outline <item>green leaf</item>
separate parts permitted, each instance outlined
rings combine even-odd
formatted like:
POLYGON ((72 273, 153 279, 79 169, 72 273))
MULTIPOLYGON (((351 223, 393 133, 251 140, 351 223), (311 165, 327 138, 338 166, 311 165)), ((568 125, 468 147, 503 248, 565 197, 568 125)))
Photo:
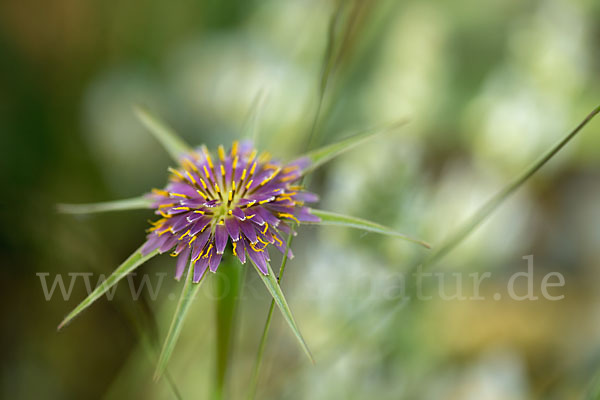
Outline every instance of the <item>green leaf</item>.
POLYGON ((88 307, 122 279, 148 260, 158 254, 158 249, 144 256, 141 255, 141 246, 117 268, 102 284, 96 287, 94 291, 70 313, 67 316, 58 326, 57 330, 59 330, 88 307))
POLYGON ((134 109, 135 113, 138 118, 149 130, 153 135, 176 162, 180 161, 180 156, 191 151, 190 146, 184 141, 170 128, 157 117, 153 115, 146 109, 137 105, 134 109))
POLYGON ((370 129, 364 131, 351 137, 336 143, 328 145, 312 151, 298 158, 308 158, 310 161, 310 165, 303 170, 301 174, 305 175, 311 172, 323 164, 351 149, 363 143, 367 140, 377 135, 396 129, 401 126, 406 124, 407 120, 403 120, 383 127, 370 129))
POLYGON ((216 348, 215 369, 216 378, 213 399, 220 399, 224 398, 225 385, 227 376, 228 367, 232 358, 236 329, 238 309, 239 295, 242 288, 243 276, 243 272, 247 270, 238 263, 229 259, 220 265, 218 272, 219 279, 216 280, 217 286, 217 295, 215 311, 216 323, 216 338, 217 344, 216 348))
POLYGON ((142 197, 137 197, 135 198, 125 199, 105 202, 82 204, 57 204, 57 209, 59 213, 74 214, 83 214, 104 212, 128 210, 143 209, 147 209, 151 207, 151 202, 149 199, 142 197))
POLYGON ((413 238, 397 232, 392 229, 382 225, 366 220, 355 217, 340 214, 311 208, 310 213, 322 219, 320 222, 307 222, 312 224, 350 227, 376 233, 392 236, 418 244, 429 249, 431 246, 427 243, 421 240, 413 238))
POLYGON ((461 226, 434 252, 425 260, 424 265, 430 265, 436 262, 442 258, 459 244, 487 219, 500 205, 526 182, 570 141, 578 134, 583 127, 593 119, 600 111, 600 106, 598 106, 572 131, 550 149, 519 176, 501 190, 487 202, 470 218, 461 226))
POLYGON ((185 281, 167 336, 164 342, 154 376, 155 381, 159 379, 165 370, 181 331, 185 319, 190 306, 195 298, 202 283, 207 274, 208 267, 198 283, 192 283, 194 266, 190 263, 185 281))
POLYGON ((267 288, 281 312, 284 318, 292 330, 300 345, 313 364, 314 360, 311 353, 298 328, 285 298, 278 283, 274 273, 269 263, 267 263, 268 269, 268 275, 265 276, 260 270, 256 264, 251 260, 258 274, 267 288))

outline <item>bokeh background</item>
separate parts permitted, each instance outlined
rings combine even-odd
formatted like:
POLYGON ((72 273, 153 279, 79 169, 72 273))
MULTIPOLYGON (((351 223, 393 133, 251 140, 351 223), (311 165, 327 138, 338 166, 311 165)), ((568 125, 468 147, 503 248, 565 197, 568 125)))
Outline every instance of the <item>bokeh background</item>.
MULTIPOLYGON (((225 145, 255 126, 257 146, 287 159, 304 152, 315 116, 328 37, 334 37, 330 73, 316 127, 316 145, 332 142, 362 129, 409 118, 410 124, 377 138, 321 168, 310 181, 310 189, 321 194, 319 207, 371 219, 438 245, 487 200, 577 124, 600 101, 600 2, 593 0, 315 1, 149 1, 8 0, 0 2, 0 178, 2 185, 0 245, 2 311, 0 397, 15 399, 168 399, 176 396, 164 378, 155 384, 149 337, 165 338, 180 285, 172 280, 173 258, 159 257, 138 270, 156 279, 156 273, 169 272, 156 298, 132 301, 126 285, 119 286, 114 301, 100 300, 59 334, 55 326, 87 293, 81 279, 67 301, 57 293, 46 302, 37 273, 64 274, 87 271, 106 275, 142 243, 150 212, 136 211, 76 218, 55 213, 55 203, 104 201, 136 196, 165 183, 170 158, 134 117, 132 105, 145 104, 193 144, 225 145)), ((413 268, 423 251, 410 243, 341 228, 302 228, 294 246, 296 257, 290 262, 283 289, 318 363, 308 363, 276 311, 257 393, 259 399, 579 399, 586 395, 600 369, 600 123, 596 120, 482 225, 433 268, 438 272, 493 273, 481 288, 482 301, 442 300, 434 283, 425 288, 433 300, 401 302, 396 294, 401 277, 413 268), (526 255, 534 255, 536 294, 544 274, 557 270, 565 276, 566 286, 553 292, 566 295, 562 301, 493 299, 494 293, 505 293, 510 275, 526 269, 526 255)), ((193 307, 168 369, 182 398, 210 398, 214 377, 214 280, 213 275, 193 307)), ((253 271, 248 271, 225 398, 244 398, 269 302, 268 294, 253 271)), ((450 275, 445 275, 448 294, 457 288, 450 275)))

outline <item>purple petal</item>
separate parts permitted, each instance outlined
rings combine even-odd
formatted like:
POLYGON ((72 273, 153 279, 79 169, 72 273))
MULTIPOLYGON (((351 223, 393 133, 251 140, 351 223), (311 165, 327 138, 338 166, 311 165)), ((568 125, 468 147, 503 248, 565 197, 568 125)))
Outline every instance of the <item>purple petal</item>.
POLYGON ((227 218, 225 221, 225 225, 228 232, 233 241, 235 241, 239 240, 240 234, 240 228, 239 224, 236 219, 237 218, 227 218))
POLYGON ((225 248, 227 244, 228 239, 228 235, 227 230, 224 224, 218 224, 215 229, 215 242, 216 252, 219 254, 223 254, 225 248))
POLYGON ((321 220, 320 218, 310 213, 310 209, 306 207, 302 207, 296 215, 296 217, 299 221, 304 222, 320 222, 321 220))
POLYGON ((160 254, 170 250, 176 244, 178 240, 177 236, 169 233, 168 233, 164 235, 170 235, 172 236, 168 237, 160 247, 159 250, 160 254))
POLYGON ((236 208, 232 210, 232 215, 242 221, 246 219, 246 215, 243 210, 242 210, 238 207, 236 207, 236 208))
POLYGON ((176 268, 175 279, 179 281, 185 269, 185 267, 189 258, 191 248, 187 247, 183 250, 183 252, 179 254, 177 261, 176 268))
POLYGON ((213 253, 211 257, 210 256, 209 264, 211 272, 216 272, 221 261, 222 255, 222 254, 217 253, 213 253))
POLYGON ((160 245, 167 239, 160 236, 156 233, 151 233, 148 237, 141 250, 141 254, 144 256, 148 255, 150 253, 160 246, 160 245))
POLYGON ((205 272, 207 268, 209 260, 208 258, 203 258, 202 256, 194 265, 194 270, 193 283, 198 283, 201 279, 205 272))
POLYGON ((247 248, 246 240, 242 238, 242 239, 236 242, 234 242, 234 251, 239 260, 242 264, 245 264, 246 260, 246 246, 247 248))
POLYGON ((254 250, 249 246, 247 248, 248 255, 250 258, 258 268, 264 275, 268 275, 268 269, 266 263, 265 257, 263 256, 262 252, 258 252, 254 250))
POLYGON ((255 227, 253 223, 249 221, 241 221, 239 224, 242 232, 251 243, 255 243, 258 241, 256 232, 255 227))

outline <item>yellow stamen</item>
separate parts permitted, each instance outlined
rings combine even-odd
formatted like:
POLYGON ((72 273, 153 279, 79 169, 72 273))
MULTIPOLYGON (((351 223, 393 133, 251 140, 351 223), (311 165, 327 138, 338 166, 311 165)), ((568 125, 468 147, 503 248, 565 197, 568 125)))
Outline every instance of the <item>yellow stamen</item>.
POLYGON ((191 209, 188 207, 174 207, 173 210, 177 210, 188 211, 191 209))
POLYGON ((218 184, 215 182, 215 189, 218 194, 220 191, 218 184))
POLYGON ((207 198, 208 197, 204 194, 198 189, 196 191, 202 198, 206 200, 207 198))
POLYGON ((282 246, 283 244, 283 243, 277 236, 273 235, 272 234, 272 238, 278 242, 279 246, 282 246))
POLYGON ((219 145, 218 148, 218 152, 219 158, 222 162, 223 161, 225 160, 225 151, 222 145, 219 145))
POLYGON ((188 197, 187 195, 173 192, 168 193, 172 196, 175 196, 185 198, 187 199, 188 197))
POLYGON ((279 213, 278 216, 284 218, 288 218, 292 219, 298 223, 299 223, 298 219, 293 215, 288 213, 279 213))
POLYGON ((236 189, 236 182, 234 181, 232 181, 232 188, 234 192, 236 189))
POLYGON ((170 203, 166 204, 163 204, 158 206, 159 209, 164 208, 170 207, 175 205, 175 203, 170 203))
POLYGON ((182 180, 186 180, 185 179, 181 173, 177 170, 171 167, 168 168, 168 169, 171 173, 175 175, 182 180))
POLYGON ((232 143, 232 147, 231 154, 232 156, 236 156, 238 150, 239 142, 237 140, 232 143))
POLYGON ((266 200, 259 201, 259 204, 263 204, 268 203, 272 200, 270 198, 268 199, 264 199, 266 200))
POLYGON ((205 182, 201 177, 200 180, 200 181, 202 185, 205 190, 207 189, 207 186, 205 182))
POLYGON ((190 172, 186 170, 186 174, 189 178, 192 183, 196 185, 197 183, 194 178, 190 173, 190 172))
POLYGON ((226 172, 224 167, 221 163, 220 168, 222 176, 225 176, 226 172))
POLYGON ((253 180, 251 179, 246 186, 247 191, 248 190, 252 184, 253 182, 253 180))
POLYGON ((266 245, 270 244, 269 243, 264 241, 264 240, 259 237, 261 236, 257 236, 258 240, 262 243, 266 245))
POLYGON ((232 165, 232 169, 234 170, 236 169, 239 158, 237 155, 236 155, 233 160, 232 165))
POLYGON ((236 250, 237 244, 235 241, 232 242, 233 246, 233 255, 236 256, 237 256, 236 250))
POLYGON ((205 212, 201 210, 196 210, 193 212, 199 214, 204 215, 205 213, 205 212))
POLYGON ((181 240, 187 235, 191 232, 190 231, 189 228, 184 234, 179 237, 179 240, 181 240))
POLYGON ((228 192, 228 199, 231 203, 233 195, 233 194, 231 190, 228 192))
POLYGON ((210 243, 208 248, 207 249, 203 258, 207 258, 209 255, 209 253, 212 247, 213 247, 212 243, 210 243))
POLYGON ((244 167, 241 177, 241 181, 243 181, 244 180, 246 176, 247 171, 244 167))
POLYGON ((168 192, 164 190, 156 189, 152 189, 152 191, 155 195, 156 194, 164 196, 168 196, 168 192))
POLYGON ((264 234, 266 234, 267 230, 268 230, 269 226, 267 222, 265 222, 265 229, 261 232, 264 234))
POLYGON ((197 236, 193 236, 189 243, 188 244, 188 245, 190 248, 192 244, 197 238, 197 236))
POLYGON ((214 166, 212 160, 208 151, 205 146, 202 146, 202 150, 206 159, 207 162, 210 168, 213 169, 214 166))
POLYGON ((203 165, 203 170, 207 179, 210 179, 210 175, 206 166, 207 165, 203 165))
POLYGON ((257 162, 255 161, 252 166, 250 171, 250 175, 251 177, 254 173, 257 165, 257 162))

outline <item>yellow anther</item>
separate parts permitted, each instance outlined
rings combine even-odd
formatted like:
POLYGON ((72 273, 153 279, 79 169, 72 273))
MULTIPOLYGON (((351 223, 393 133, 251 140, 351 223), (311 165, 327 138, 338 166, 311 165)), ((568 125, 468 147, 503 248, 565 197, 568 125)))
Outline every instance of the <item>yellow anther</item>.
POLYGON ((289 218, 292 219, 298 223, 299 223, 298 219, 293 215, 288 213, 278 213, 279 217, 285 218, 289 218))
POLYGON ((262 252, 265 250, 257 248, 254 243, 250 243, 251 248, 256 251, 258 252, 262 252))
POLYGON ((261 236, 257 236, 257 239, 262 243, 266 245, 270 244, 269 243, 264 241, 264 240, 259 237, 261 236))
POLYGON ((261 232, 264 234, 266 234, 267 230, 268 230, 269 226, 267 222, 265 222, 265 229, 261 232))
POLYGON ((270 153, 265 151, 260 156, 258 161, 262 163, 269 161, 271 157, 270 153))
POLYGON ((232 242, 233 246, 233 255, 237 256, 236 250, 237 244, 235 241, 232 242))
POLYGON ((219 158, 222 162, 223 161, 225 160, 225 151, 222 145, 219 145, 218 148, 218 152, 219 158))
POLYGON ((283 243, 277 236, 273 235, 272 234, 272 238, 276 241, 277 241, 280 247, 281 245, 282 247, 283 243))
POLYGON ((222 176, 225 176, 226 174, 226 172, 224 167, 221 163, 220 168, 222 176))
POLYGON ((295 180, 298 179, 298 176, 294 175, 290 175, 282 178, 281 179, 282 182, 286 182, 291 180, 295 180))
POLYGON ((171 218, 171 216, 167 214, 166 214, 161 210, 159 210, 159 214, 164 218, 171 218))
POLYGON ((236 169, 239 158, 236 154, 235 156, 232 163, 232 169, 234 170, 236 169))
POLYGON ((210 179, 210 175, 206 166, 207 165, 203 165, 203 170, 205 175, 207 179, 210 179))
POLYGON ((250 216, 246 216, 245 219, 251 219, 257 214, 253 214, 250 216))
POLYGON ((202 198, 206 200, 207 198, 207 196, 198 189, 196 191, 202 198))
POLYGON ((212 243, 210 243, 208 248, 207 249, 203 258, 207 258, 209 255, 209 253, 212 247, 213 247, 212 243))
POLYGON ((215 182, 215 189, 218 194, 220 191, 218 184, 218 183, 215 182))
POLYGON ((189 178, 189 179, 192 183, 196 185, 197 183, 194 178, 190 173, 190 172, 186 170, 186 174, 189 178))
POLYGON ((161 236, 165 233, 171 230, 171 227, 168 227, 163 230, 158 232, 158 235, 161 236))
POLYGON ((232 147, 231 154, 232 156, 236 156, 238 150, 239 142, 237 140, 232 143, 232 147))
POLYGON ((234 181, 232 181, 232 188, 234 192, 236 189, 236 182, 234 181))
POLYGON ((197 238, 197 236, 193 236, 189 243, 188 244, 188 245, 190 248, 192 244, 197 238))
POLYGON ((203 152, 205 157, 208 164, 211 169, 214 167, 212 160, 208 151, 205 146, 202 146, 202 152, 203 152))
POLYGON ((168 169, 172 174, 176 175, 179 179, 183 180, 185 179, 181 173, 177 170, 171 167, 168 168, 168 169))
POLYGON ((205 190, 207 189, 207 186, 205 182, 201 177, 200 180, 200 181, 202 185, 205 190))
POLYGON ((291 166, 288 166, 283 168, 283 172, 286 173, 288 173, 299 169, 299 166, 295 165, 291 166))
POLYGON ((193 212, 199 214, 204 215, 205 213, 205 212, 201 210, 196 210, 193 212))
POLYGON ((233 193, 231 190, 228 192, 228 200, 231 202, 232 201, 233 193))
POLYGON ((242 182, 245 178, 247 173, 247 170, 244 168, 242 172, 241 179, 242 182))
POLYGON ((174 207, 173 210, 189 211, 191 209, 188 207, 174 207))
POLYGON ((232 215, 232 210, 228 210, 228 215, 232 215))
POLYGON ((251 177, 254 173, 257 165, 257 162, 255 161, 252 166, 250 171, 250 175, 251 177))
POLYGON ((246 186, 247 191, 248 190, 252 184, 253 182, 253 180, 251 179, 246 186))
POLYGON ((159 209, 164 208, 170 207, 175 205, 175 203, 170 203, 166 204, 163 204, 158 206, 159 209))
POLYGON ((256 149, 253 149, 249 156, 249 161, 251 161, 256 157, 257 151, 256 149))
POLYGON ((188 196, 187 195, 173 192, 168 193, 172 196, 174 196, 184 198, 188 198, 188 196))
POLYGON ((181 240, 190 233, 190 232, 189 228, 184 234, 179 237, 179 240, 181 240))
POLYGON ((155 194, 164 196, 168 196, 168 192, 164 190, 156 189, 152 189, 152 192, 155 194))
POLYGON ((271 201, 270 197, 269 199, 267 199, 259 201, 259 204, 265 204, 270 202, 271 201))

